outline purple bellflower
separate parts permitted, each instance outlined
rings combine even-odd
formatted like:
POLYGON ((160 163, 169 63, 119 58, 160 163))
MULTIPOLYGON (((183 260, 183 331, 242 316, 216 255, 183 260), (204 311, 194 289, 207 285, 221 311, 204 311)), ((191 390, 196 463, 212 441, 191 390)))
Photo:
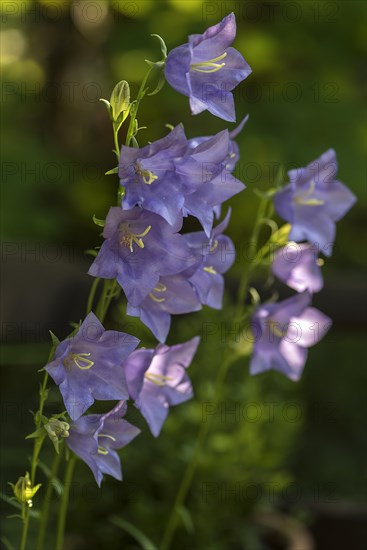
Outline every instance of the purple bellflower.
POLYGON ((225 130, 202 142, 180 159, 176 161, 176 169, 184 178, 187 192, 185 196, 184 209, 184 215, 191 214, 199 220, 209 238, 211 231, 216 207, 245 188, 243 184, 231 174, 231 169, 227 168, 227 159, 230 148, 229 132, 225 130))
POLYGON ((307 358, 308 352, 307 348, 317 343, 326 333, 331 325, 331 320, 317 309, 310 307, 311 295, 306 291, 280 302, 262 305, 256 310, 252 318, 252 323, 255 340, 252 358, 250 364, 250 371, 252 375, 273 369, 277 370, 293 381, 299 381, 307 358))
MULTIPOLYGON (((238 144, 234 140, 241 131, 249 119, 249 115, 246 115, 237 128, 229 132, 229 136, 228 149, 226 158, 224 162, 226 170, 232 173, 240 157, 238 144)), ((207 141, 214 136, 201 136, 203 137, 192 138, 188 140, 188 151, 193 152, 197 146, 207 141)))
POLYGON ((196 232, 185 234, 184 237, 191 249, 197 253, 202 255, 202 261, 195 273, 191 276, 189 280, 197 292, 201 303, 216 309, 221 309, 222 305, 224 288, 224 280, 222 274, 226 272, 232 265, 235 259, 235 248, 233 243, 230 238, 221 234, 228 226, 231 213, 230 208, 227 214, 223 221, 214 228, 209 239, 204 232, 196 232))
POLYGON ((292 225, 288 239, 298 242, 307 241, 316 246, 327 256, 331 256, 335 235, 335 222, 339 221, 355 203, 356 197, 346 186, 336 179, 337 167, 336 153, 333 149, 329 149, 318 159, 314 161, 304 168, 292 170, 288 173, 290 184, 276 194, 274 198, 275 207, 279 215, 292 225))
POLYGON ((118 480, 122 480, 121 462, 118 453, 115 451, 125 446, 139 434, 140 430, 122 418, 125 414, 127 409, 126 402, 120 401, 112 410, 106 414, 93 414, 83 416, 70 426, 69 436, 66 440, 68 447, 88 465, 91 469, 98 485, 100 487, 104 474, 108 474, 118 480))
POLYGON ((317 258, 317 250, 309 244, 305 243, 300 244, 292 242, 276 251, 272 266, 272 272, 277 278, 298 292, 302 292, 307 290, 311 293, 317 293, 323 288, 323 279, 320 266, 323 265, 323 260, 317 258))
POLYGON ((194 115, 208 109, 212 114, 228 121, 235 122, 235 111, 232 90, 251 73, 251 69, 240 53, 235 49, 230 47, 236 36, 236 23, 235 16, 232 12, 219 23, 210 27, 202 34, 190 35, 187 43, 172 50, 166 59, 165 72, 166 79, 175 90, 189 97, 191 111, 194 115))
POLYGON ((124 209, 130 209, 137 205, 149 211, 162 216, 169 224, 174 225, 182 214, 184 200, 183 187, 181 183, 181 179, 175 171, 174 158, 183 156, 187 148, 187 142, 183 128, 179 124, 167 136, 140 149, 122 146, 119 167, 120 184, 125 187, 125 194, 121 204, 124 209))
POLYGON ((184 402, 192 398, 193 394, 192 385, 185 371, 190 365, 195 354, 199 343, 199 337, 195 337, 188 342, 170 347, 159 344, 155 350, 149 349, 140 349, 131 354, 124 365, 126 377, 131 398, 135 400, 135 404, 146 420, 153 435, 157 438, 169 413, 169 408, 184 402))
POLYGON ((128 304, 127 309, 127 314, 133 316, 140 317, 141 321, 151 330, 154 335, 160 342, 164 343, 168 335, 171 322, 171 315, 176 314, 184 314, 200 310, 201 308, 201 303, 195 290, 188 280, 187 276, 183 274, 178 274, 160 278, 156 286, 142 302, 139 307, 134 307, 128 304))
POLYGON ((131 305, 138 306, 158 284, 160 277, 178 273, 193 265, 197 260, 193 255, 182 236, 176 232, 180 229, 181 224, 172 227, 160 216, 137 207, 130 210, 123 210, 118 207, 111 207, 107 216, 103 234, 105 240, 95 260, 91 266, 88 273, 93 276, 105 278, 115 278, 123 289, 131 305))
POLYGON ((45 369, 59 387, 66 408, 73 421, 77 420, 96 400, 114 400, 128 399, 129 395, 122 365, 123 362, 139 343, 139 339, 124 333, 105 329, 94 314, 90 312, 83 322, 76 335, 63 341, 57 346, 53 360, 46 365, 45 369))

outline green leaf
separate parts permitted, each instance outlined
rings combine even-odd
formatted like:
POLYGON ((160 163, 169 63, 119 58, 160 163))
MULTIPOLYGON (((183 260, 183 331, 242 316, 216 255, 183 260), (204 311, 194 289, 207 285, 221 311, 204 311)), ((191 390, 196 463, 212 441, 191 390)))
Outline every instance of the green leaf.
POLYGON ((3 537, 0 537, 0 541, 1 541, 5 548, 5 550, 15 550, 15 548, 5 536, 1 536, 3 537))
MULTIPOLYGON (((7 503, 15 508, 19 510, 22 510, 23 506, 13 497, 9 497, 3 493, 1 491, 0 494, 0 498, 7 503)), ((28 512, 31 517, 38 518, 40 515, 39 511, 37 511, 29 509, 28 512)))
POLYGON ((109 520, 112 524, 120 528, 130 534, 140 545, 143 550, 158 550, 157 546, 143 533, 136 527, 129 522, 117 516, 112 516, 109 520))
POLYGON ((189 511, 186 507, 182 506, 178 508, 178 512, 188 533, 192 535, 195 531, 195 529, 191 515, 189 511))

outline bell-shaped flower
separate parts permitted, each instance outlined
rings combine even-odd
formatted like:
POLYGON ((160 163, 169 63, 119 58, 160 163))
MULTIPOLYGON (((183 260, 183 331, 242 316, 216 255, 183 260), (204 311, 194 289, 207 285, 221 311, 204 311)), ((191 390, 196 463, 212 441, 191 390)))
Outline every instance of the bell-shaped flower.
POLYGON ((196 232, 185 234, 184 237, 190 248, 202 257, 201 263, 189 280, 197 292, 201 303, 216 309, 221 309, 222 305, 224 288, 224 280, 222 274, 229 270, 235 259, 235 248, 233 243, 230 238, 222 234, 228 225, 231 213, 229 209, 225 219, 212 230, 209 240, 204 232, 196 232))
POLYGON ((200 310, 201 304, 197 293, 188 280, 188 276, 181 274, 162 277, 154 288, 138 307, 127 305, 127 314, 133 316, 140 317, 141 321, 151 330, 154 335, 160 342, 164 343, 168 335, 171 322, 171 315, 184 314, 200 310))
MULTIPOLYGON (((232 173, 240 157, 239 149, 238 145, 235 140, 237 136, 242 130, 249 118, 249 115, 246 115, 239 125, 233 130, 229 132, 228 150, 224 163, 226 171, 232 173)), ((199 137, 188 139, 188 152, 193 152, 197 146, 213 138, 213 136, 203 136, 199 137)))
POLYGON ((125 191, 121 206, 125 209, 130 209, 136 206, 140 206, 144 209, 162 216, 169 224, 175 225, 182 216, 182 209, 184 202, 183 188, 180 177, 175 170, 174 158, 183 156, 187 148, 187 140, 182 126, 178 125, 167 136, 142 148, 135 148, 122 146, 119 164, 119 172, 120 182, 125 191))
POLYGON ((186 155, 176 161, 176 170, 184 178, 186 189, 184 208, 184 215, 191 214, 199 220, 209 238, 211 231, 216 207, 244 189, 245 185, 231 174, 232 166, 227 167, 227 159, 230 148, 230 140, 228 131, 224 130, 200 143, 193 149, 188 151, 186 155))
POLYGON ((135 400, 135 404, 146 420, 153 435, 157 438, 169 413, 169 408, 184 402, 192 398, 193 394, 192 386, 186 370, 190 365, 195 354, 199 343, 200 337, 196 337, 187 342, 170 347, 160 344, 155 350, 149 349, 140 349, 131 354, 124 365, 126 377, 131 398, 135 400))
POLYGON ((106 414, 94 414, 82 416, 75 423, 71 425, 69 436, 66 440, 68 447, 88 465, 92 471, 98 485, 100 487, 104 474, 110 475, 118 480, 122 480, 122 475, 120 457, 116 451, 124 447, 140 433, 139 429, 123 419, 127 409, 126 402, 119 402, 111 411, 106 414))
POLYGON ((257 308, 252 318, 252 328, 254 336, 254 344, 253 353, 250 363, 250 373, 253 375, 273 369, 282 373, 290 379, 296 382, 300 379, 307 357, 309 347, 317 343, 324 336, 331 326, 331 320, 317 309, 310 307, 311 295, 306 291, 280 302, 262 305, 257 308))
POLYGON ((319 249, 327 256, 331 256, 333 244, 335 239, 335 222, 339 221, 355 203, 356 197, 346 186, 336 179, 336 175, 338 167, 334 149, 329 149, 318 159, 314 161, 304 168, 292 170, 288 172, 290 183, 275 195, 274 200, 275 207, 279 215, 291 224, 289 239, 297 242, 308 241, 319 249))
POLYGON ((114 400, 128 399, 129 395, 122 365, 123 362, 139 343, 138 339, 128 334, 111 330, 106 331, 95 315, 91 312, 83 322, 75 336, 65 339, 57 346, 53 360, 45 366, 45 369, 59 387, 66 408, 72 420, 76 420, 97 400, 114 400))
POLYGON ((284 247, 277 250, 274 257, 271 268, 274 275, 285 284, 299 292, 307 290, 311 293, 317 293, 323 288, 323 278, 320 265, 323 265, 323 260, 318 258, 318 251, 312 245, 305 243, 298 244, 294 242, 290 242, 284 247))
POLYGON ((160 277, 178 273, 188 268, 197 262, 182 236, 176 232, 180 229, 181 224, 172 227, 160 216, 137 207, 129 210, 124 210, 118 207, 111 207, 107 216, 103 234, 105 240, 95 260, 91 266, 88 273, 93 276, 105 278, 116 278, 132 306, 138 306, 158 284, 160 277))
POLYGON ((232 12, 219 23, 210 27, 202 34, 190 35, 187 43, 172 50, 166 59, 165 72, 166 79, 175 90, 189 97, 191 111, 194 115, 208 109, 212 114, 228 121, 236 121, 232 90, 251 73, 251 69, 241 54, 235 49, 230 47, 236 36, 236 23, 235 16, 232 12))

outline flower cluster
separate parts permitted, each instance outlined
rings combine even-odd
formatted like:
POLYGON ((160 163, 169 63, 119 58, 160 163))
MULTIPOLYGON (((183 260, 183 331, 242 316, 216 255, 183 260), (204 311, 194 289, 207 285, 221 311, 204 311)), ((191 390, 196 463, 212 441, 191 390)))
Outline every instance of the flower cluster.
MULTIPOLYGON (((182 125, 175 126, 165 137, 143 147, 124 145, 120 149, 118 169, 121 203, 110 208, 103 226, 104 241, 88 273, 97 278, 117 280, 127 299, 127 314, 140 318, 160 342, 156 349, 136 349, 140 340, 126 333, 105 329, 95 314, 91 311, 74 334, 58 344, 53 357, 45 369, 59 387, 70 421, 60 436, 53 430, 51 434, 57 444, 62 436, 68 447, 90 467, 99 486, 105 473, 122 480, 121 466, 117 450, 128 444, 140 431, 124 419, 128 399, 133 400, 155 437, 159 435, 170 408, 191 398, 194 392, 186 370, 190 365, 200 342, 198 336, 187 342, 169 347, 164 344, 168 334, 172 315, 198 311, 204 304, 219 310, 222 306, 224 287, 223 275, 231 266, 236 256, 233 242, 223 234, 229 223, 230 208, 221 222, 214 222, 221 216, 221 205, 246 187, 232 175, 240 153, 234 139, 246 122, 247 116, 235 131, 224 130, 215 135, 187 139, 182 125), (86 413, 95 401, 116 400, 115 408, 104 414, 86 413), (190 233, 181 233, 184 219, 193 215, 200 223, 203 230, 190 233)), ((235 36, 235 18, 232 14, 200 36, 191 36, 183 57, 176 49, 169 54, 165 66, 166 79, 177 89, 177 75, 183 75, 182 61, 187 58, 187 87, 179 89, 190 97, 190 104, 194 115, 205 108, 226 120, 235 120, 231 89, 249 74, 250 69, 240 54, 230 46, 235 36), (214 94, 206 98, 200 97, 201 87, 207 80, 208 72, 213 80, 214 94), (219 93, 223 85, 228 90, 221 98, 219 93)), ((128 84, 123 80, 115 89, 107 106, 116 131, 134 107, 130 104, 128 84)))
POLYGON ((326 333, 331 325, 331 320, 321 312, 310 306, 313 293, 319 292, 323 286, 323 277, 321 271, 324 260, 318 257, 321 250, 327 258, 331 255, 335 234, 335 222, 340 220, 352 206, 356 199, 349 189, 336 179, 337 163, 335 151, 331 149, 306 167, 288 172, 290 183, 275 194, 274 201, 277 213, 292 225, 289 234, 290 243, 276 251, 272 264, 272 272, 281 281, 299 293, 281 302, 262 305, 255 312, 252 319, 256 341, 249 371, 254 374, 272 369, 278 370, 292 380, 300 379, 307 357, 307 348, 317 343, 326 333))
MULTIPOLYGON (((223 293, 223 275, 234 261, 234 247, 230 239, 221 234, 229 223, 229 213, 221 224, 215 225, 214 219, 220 216, 222 204, 246 187, 232 175, 239 156, 239 149, 233 138, 243 129, 247 116, 235 131, 224 130, 215 135, 188 139, 181 124, 173 128, 168 135, 141 148, 122 145, 118 170, 121 188, 121 207, 111 207, 106 219, 103 234, 105 240, 89 271, 92 276, 117 280, 127 297, 127 314, 138 317, 148 326, 159 341, 164 343, 169 332, 171 315, 198 311, 204 304, 216 308, 221 308, 223 293), (190 234, 179 234, 186 216, 196 217, 204 231, 190 234)), ((249 73, 249 69, 241 55, 229 46, 235 36, 235 19, 232 13, 219 24, 209 29, 201 36, 190 36, 191 59, 188 71, 192 85, 196 78, 203 79, 208 71, 212 74, 214 63, 216 83, 225 82, 232 88, 249 73), (216 57, 218 50, 225 61, 219 65, 203 57, 204 53, 216 57)), ((182 56, 174 50, 168 56, 166 63, 166 78, 171 83, 169 75, 182 73, 182 56)), ((214 100, 228 110, 228 96, 214 100)))

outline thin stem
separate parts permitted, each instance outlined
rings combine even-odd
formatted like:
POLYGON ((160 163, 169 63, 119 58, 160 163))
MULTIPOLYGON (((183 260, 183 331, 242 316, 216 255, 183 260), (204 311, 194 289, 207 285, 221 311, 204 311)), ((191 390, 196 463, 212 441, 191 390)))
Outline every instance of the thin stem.
POLYGON ((147 81, 152 70, 152 67, 150 67, 147 72, 143 80, 139 89, 138 94, 133 107, 133 113, 131 116, 126 138, 126 146, 130 146, 129 145, 133 135, 135 122, 137 113, 140 105, 140 103, 145 94, 147 90, 145 88, 147 81))
POLYGON ((118 159, 120 158, 120 148, 119 144, 118 137, 119 126, 114 123, 113 124, 113 128, 114 142, 116 154, 118 159))
POLYGON ((92 311, 93 307, 93 303, 98 285, 100 281, 100 278, 97 277, 93 282, 89 295, 87 305, 86 311, 86 315, 87 315, 92 311))
POLYGON ((62 453, 60 452, 59 454, 55 454, 52 465, 50 475, 48 480, 48 484, 41 512, 39 529, 38 533, 36 546, 36 550, 42 550, 49 514, 51 498, 52 492, 54 489, 52 482, 56 478, 58 470, 60 465, 62 453))
POLYGON ((20 550, 25 550, 26 546, 29 522, 29 510, 26 504, 23 505, 24 514, 22 511, 23 521, 23 525, 22 536, 20 546, 20 550))
MULTIPOLYGON (((209 433, 212 421, 214 415, 210 415, 205 422, 202 423, 196 439, 194 451, 190 461, 187 466, 185 471, 175 499, 174 505, 166 526, 160 546, 160 550, 168 550, 173 539, 179 520, 179 510, 183 505, 191 485, 200 457, 208 433, 209 433)), ((219 368, 215 384, 215 390, 214 399, 217 403, 219 401, 222 388, 229 367, 237 357, 237 353, 227 357, 222 363, 221 367, 219 368)))
MULTIPOLYGON (((259 262, 258 255, 256 252, 255 258, 250 262, 245 270, 240 282, 237 299, 238 308, 236 318, 241 317, 244 306, 249 283, 250 277, 253 271, 257 266, 259 262)), ((262 198, 258 209, 253 231, 249 242, 253 245, 255 250, 257 251, 260 231, 266 210, 268 202, 267 198, 262 198)))
POLYGON ((76 459, 75 455, 71 455, 67 467, 64 480, 62 497, 61 500, 57 530, 57 534, 55 550, 63 550, 64 537, 66 518, 68 508, 70 488, 73 476, 76 459))

